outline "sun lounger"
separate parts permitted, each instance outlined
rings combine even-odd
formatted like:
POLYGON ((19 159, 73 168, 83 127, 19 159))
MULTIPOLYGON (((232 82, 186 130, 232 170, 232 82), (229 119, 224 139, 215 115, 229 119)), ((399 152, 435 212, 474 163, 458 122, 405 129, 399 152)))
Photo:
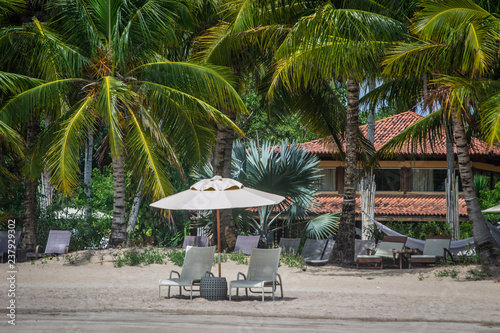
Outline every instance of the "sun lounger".
POLYGON ((329 259, 335 243, 334 239, 324 239, 320 240, 310 239, 306 239, 302 252, 302 256, 306 264, 315 265, 323 265, 327 263, 329 259))
POLYGON ((13 231, 15 232, 10 234, 14 236, 9 236, 9 231, 0 231, 0 261, 1 263, 6 262, 3 260, 8 258, 9 250, 13 251, 15 251, 10 253, 15 255, 17 247, 19 243, 21 234, 21 231, 13 231), (9 245, 13 245, 9 247, 9 245))
MULTIPOLYGON (((383 269, 383 262, 385 261, 392 260, 394 264, 397 257, 398 259, 398 254, 394 254, 392 250, 401 250, 404 248, 407 238, 403 236, 385 236, 381 242, 380 241, 375 251, 369 249, 367 253, 372 253, 374 254, 359 255, 356 260, 357 266, 355 267, 359 268, 359 264, 374 264, 374 268, 378 268, 383 269)), ((366 266, 366 268, 370 268, 370 266, 366 266)))
POLYGON ((286 238, 282 237, 279 242, 279 246, 282 250, 282 252, 287 254, 290 255, 297 255, 298 253, 300 242, 300 238, 286 238))
POLYGON ((210 247, 193 247, 188 251, 186 251, 184 263, 180 273, 174 270, 173 269, 170 273, 169 279, 159 279, 159 299, 160 297, 161 287, 168 286, 168 292, 167 297, 170 298, 170 291, 171 287, 179 287, 179 294, 182 295, 182 287, 190 287, 190 299, 192 299, 193 287, 200 284, 201 278, 207 276, 214 276, 211 272, 215 250, 215 246, 210 247), (178 277, 177 278, 173 277, 175 273, 178 277))
POLYGON ((185 249, 189 246, 192 247, 192 246, 201 247, 208 247, 208 245, 209 241, 208 236, 185 236, 183 243, 182 248, 185 249))
POLYGON ((258 247, 260 236, 248 236, 238 235, 237 238, 234 250, 234 252, 241 252, 247 255, 251 255, 252 249, 258 247))
POLYGON ((428 236, 426 239, 423 252, 421 255, 412 255, 408 260, 409 268, 413 268, 411 266, 417 263, 422 264, 432 264, 437 262, 441 258, 445 258, 447 254, 453 261, 453 257, 450 251, 451 236, 428 236))
POLYGON ((45 249, 43 253, 40 252, 41 246, 39 245, 36 247, 35 252, 27 252, 26 256, 28 260, 33 259, 41 258, 44 256, 51 256, 61 254, 66 254, 69 252, 69 248, 72 232, 73 231, 67 230, 50 230, 47 242, 45 249))
POLYGON ((279 285, 281 292, 281 298, 283 298, 283 293, 281 276, 277 273, 280 259, 280 254, 281 248, 271 249, 263 249, 253 248, 251 254, 247 275, 239 272, 237 276, 237 280, 231 281, 229 285, 229 299, 231 302, 231 294, 232 288, 236 288, 237 297, 239 288, 245 288, 246 296, 248 296, 248 290, 259 289, 262 295, 262 301, 264 301, 264 291, 266 287, 271 288, 273 301, 275 298, 275 291, 279 285))
POLYGON ((369 249, 371 249, 375 248, 375 241, 373 240, 367 240, 355 239, 355 254, 354 261, 356 261, 358 256, 361 255, 365 255, 369 249))

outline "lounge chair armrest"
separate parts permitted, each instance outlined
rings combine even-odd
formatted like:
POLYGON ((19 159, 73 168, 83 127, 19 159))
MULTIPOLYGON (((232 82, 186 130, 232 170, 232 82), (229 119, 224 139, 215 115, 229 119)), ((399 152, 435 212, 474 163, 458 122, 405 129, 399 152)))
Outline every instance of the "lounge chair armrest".
POLYGON ((208 271, 205 272, 205 277, 214 277, 214 274, 212 272, 208 271))
POLYGON ((174 270, 173 269, 170 273, 169 279, 172 279, 172 277, 174 273, 177 274, 178 278, 180 278, 180 273, 174 270))
POLYGON ((444 249, 444 254, 443 258, 446 260, 447 253, 452 262, 454 262, 454 258, 452 254, 449 249, 445 248, 444 249))
POLYGON ((240 280, 240 275, 243 276, 243 279, 246 280, 246 275, 243 273, 239 272, 237 276, 237 280, 240 280))
POLYGON ((366 251, 367 251, 366 254, 368 255, 372 255, 377 251, 374 249, 367 248, 366 251))
POLYGON ((41 250, 42 252, 44 248, 42 246, 38 245, 37 245, 35 249, 35 253, 41 253, 41 250))
POLYGON ((69 252, 69 245, 68 245, 65 247, 64 254, 68 254, 69 252))

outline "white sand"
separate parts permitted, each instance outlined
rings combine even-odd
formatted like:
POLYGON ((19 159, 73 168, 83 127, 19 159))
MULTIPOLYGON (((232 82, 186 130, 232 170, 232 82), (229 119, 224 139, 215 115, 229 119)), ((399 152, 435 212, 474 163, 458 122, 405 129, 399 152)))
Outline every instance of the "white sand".
MULTIPOLYGON (((279 272, 283 279, 284 299, 277 298, 274 303, 269 296, 263 304, 257 294, 248 298, 240 296, 232 301, 209 301, 199 297, 199 292, 191 302, 186 292, 180 297, 176 288, 172 289, 173 298, 166 299, 166 288, 162 290, 162 298, 158 299, 158 278, 167 278, 171 269, 180 271, 180 267, 172 263, 143 266, 114 268, 109 250, 96 252, 89 262, 84 257, 84 252, 80 252, 79 261, 73 265, 62 259, 21 263, 17 264, 16 283, 16 328, 12 332, 22 332, 24 319, 25 328, 38 328, 37 319, 42 323, 53 322, 47 326, 47 332, 58 328, 57 319, 66 318, 66 323, 87 314, 87 325, 94 319, 117 324, 112 319, 118 314, 122 314, 123 318, 150 314, 152 322, 160 315, 185 315, 188 319, 195 315, 220 315, 224 318, 250 318, 247 324, 259 318, 261 326, 266 317, 278 317, 281 321, 310 323, 336 320, 387 323, 407 322, 414 323, 419 331, 429 332, 432 325, 445 325, 435 331, 444 331, 443 327, 451 328, 471 324, 496 332, 500 331, 500 282, 498 268, 492 270, 493 276, 480 281, 472 281, 465 278, 469 269, 481 269, 475 266, 452 266, 435 268, 367 270, 348 269, 332 266, 314 267, 308 266, 306 271, 281 265, 279 272), (457 278, 435 276, 437 272, 454 269, 459 273, 457 278), (320 319, 323 321, 313 321, 305 319, 320 319)), ((3 279, 0 283, 0 312, 3 318, 0 322, 0 332, 6 327, 12 329, 6 322, 9 282, 3 279)), ((222 264, 222 275, 228 280, 235 280, 239 271, 246 273, 248 267, 230 261, 222 264)), ((9 269, 7 264, 0 264, 5 276, 9 269)), ((211 270, 217 275, 217 265, 211 270)), ((107 331, 104 324, 102 331, 107 331)))

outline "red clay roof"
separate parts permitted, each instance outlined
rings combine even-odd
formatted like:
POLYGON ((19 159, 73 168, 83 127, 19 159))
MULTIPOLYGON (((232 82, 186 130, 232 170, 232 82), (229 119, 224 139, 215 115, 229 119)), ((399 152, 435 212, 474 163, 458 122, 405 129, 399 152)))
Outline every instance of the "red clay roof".
MULTIPOLYGON (((444 195, 391 195, 377 194, 375 197, 375 209, 374 214, 376 218, 380 216, 391 216, 404 218, 415 217, 446 217, 446 200, 444 195)), ((321 214, 341 211, 342 207, 343 195, 318 195, 315 201, 317 208, 314 213, 321 214)), ((465 202, 463 198, 459 198, 459 211, 461 216, 466 217, 467 213, 465 202)), ((356 214, 361 214, 361 209, 360 196, 356 197, 356 214)))
MULTIPOLYGON (((396 135, 419 120, 423 118, 423 116, 411 111, 376 121, 375 132, 375 140, 374 144, 376 151, 380 148, 396 135)), ((339 153, 336 145, 323 139, 316 140, 301 144, 307 151, 316 154, 330 154, 339 153)), ((428 143, 423 147, 417 147, 415 154, 420 155, 425 154, 431 156, 446 156, 446 140, 444 134, 436 139, 432 148, 428 143)), ((500 148, 496 147, 490 147, 484 142, 476 138, 472 138, 470 152, 472 156, 495 156, 500 158, 500 148)), ((411 154, 409 147, 403 147, 398 154, 411 154)), ((367 124, 359 128, 366 137, 367 124)))

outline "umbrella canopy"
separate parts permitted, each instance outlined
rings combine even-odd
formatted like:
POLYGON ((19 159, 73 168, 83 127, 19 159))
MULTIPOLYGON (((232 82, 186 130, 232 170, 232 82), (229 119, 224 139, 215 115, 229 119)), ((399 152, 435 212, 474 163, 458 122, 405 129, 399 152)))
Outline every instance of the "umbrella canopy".
POLYGON ((216 176, 211 179, 206 179, 196 183, 188 190, 169 196, 151 204, 152 207, 175 210, 209 210, 222 209, 241 208, 263 206, 271 205, 279 203, 285 199, 283 196, 273 194, 245 187, 238 181, 228 178, 224 178, 216 176))
MULTIPOLYGON (((192 185, 190 189, 167 197, 151 204, 151 206, 162 209, 179 210, 217 210, 217 231, 220 236, 220 220, 219 209, 224 209, 254 207, 271 205, 280 203, 285 197, 253 189, 245 187, 242 183, 232 179, 215 176, 214 178, 202 180, 192 185)), ((220 238, 218 236, 219 268, 219 276, 221 276, 220 257, 220 238)))
POLYGON ((487 209, 481 211, 484 213, 500 213, 500 205, 496 205, 498 206, 491 207, 487 209))

